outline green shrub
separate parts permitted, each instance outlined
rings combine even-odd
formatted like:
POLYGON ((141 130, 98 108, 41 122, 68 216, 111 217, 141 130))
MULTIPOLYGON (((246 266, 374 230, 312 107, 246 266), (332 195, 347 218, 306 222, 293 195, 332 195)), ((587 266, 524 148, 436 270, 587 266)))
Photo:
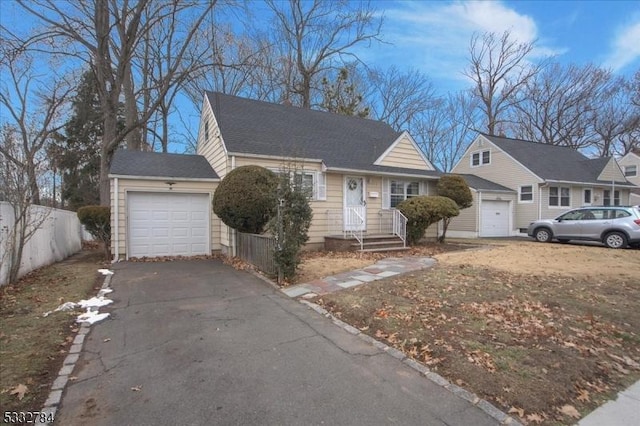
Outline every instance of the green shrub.
MULTIPOLYGON (((437 186, 438 195, 452 199, 461 210, 472 206, 473 199, 471 191, 468 185, 462 176, 456 175, 444 175, 439 180, 437 186)), ((446 233, 452 217, 443 218, 443 230, 442 235, 437 239, 441 242, 445 242, 446 233)))
POLYGON ((103 243, 106 256, 108 260, 110 257, 111 230, 110 225, 111 221, 110 208, 103 206, 91 205, 78 208, 77 215, 80 222, 92 236, 103 243))
POLYGON ((407 242, 411 245, 418 243, 422 238, 427 228, 431 225, 445 218, 456 216, 459 214, 459 209, 455 202, 447 197, 435 196, 420 196, 410 198, 400 203, 397 207, 407 218, 407 242))
POLYGON ((313 213, 309 202, 308 191, 303 188, 301 181, 294 180, 293 183, 289 177, 289 173, 284 173, 279 179, 277 197, 280 202, 276 214, 269 223, 269 229, 276 239, 275 261, 279 271, 279 279, 291 280, 295 275, 298 266, 300 262, 300 252, 303 246, 308 240, 308 230, 311 224, 313 213))
POLYGON ((226 225, 241 232, 259 234, 263 232, 265 226, 274 213, 276 205, 276 193, 278 182, 276 175, 272 172, 262 167, 250 165, 238 167, 225 176, 215 191, 213 203, 213 211, 226 225))

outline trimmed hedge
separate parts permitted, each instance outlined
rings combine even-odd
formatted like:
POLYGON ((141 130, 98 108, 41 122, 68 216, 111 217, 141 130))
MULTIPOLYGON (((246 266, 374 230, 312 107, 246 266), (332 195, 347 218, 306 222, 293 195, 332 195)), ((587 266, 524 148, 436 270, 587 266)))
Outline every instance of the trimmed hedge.
POLYGON ((259 234, 263 232, 265 226, 274 213, 276 205, 276 195, 278 184, 277 176, 266 168, 252 165, 237 167, 224 177, 215 192, 213 202, 213 211, 226 225, 241 232, 259 234))
POLYGON ((103 242, 106 256, 110 258, 111 230, 110 226, 111 218, 110 207, 92 205, 79 208, 77 213, 80 223, 84 225, 86 230, 96 239, 103 242))
POLYGON ((410 245, 418 243, 422 238, 427 228, 434 223, 446 218, 457 216, 459 213, 459 209, 455 202, 449 198, 440 196, 420 196, 410 198, 400 203, 397 207, 407 218, 407 240, 410 245))

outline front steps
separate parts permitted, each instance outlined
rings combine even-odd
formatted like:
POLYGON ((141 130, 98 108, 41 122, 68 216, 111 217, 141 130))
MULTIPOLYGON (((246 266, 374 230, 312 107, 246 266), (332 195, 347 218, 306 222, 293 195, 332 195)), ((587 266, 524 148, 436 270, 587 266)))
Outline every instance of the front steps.
POLYGON ((354 238, 348 235, 328 236, 325 237, 325 250, 332 251, 347 251, 370 252, 380 252, 401 251, 408 250, 408 247, 405 247, 402 240, 398 236, 389 234, 376 234, 372 235, 363 235, 362 251, 360 248, 360 243, 354 238))

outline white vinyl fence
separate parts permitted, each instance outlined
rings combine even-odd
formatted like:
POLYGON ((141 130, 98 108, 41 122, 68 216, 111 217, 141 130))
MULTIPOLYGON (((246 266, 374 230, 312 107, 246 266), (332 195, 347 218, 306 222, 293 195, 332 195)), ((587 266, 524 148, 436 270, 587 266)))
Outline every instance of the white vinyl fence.
MULTIPOLYGON (((45 218, 41 225, 24 247, 19 277, 35 269, 64 259, 81 250, 81 246, 83 235, 83 229, 75 212, 68 211, 40 206, 32 206, 31 215, 45 218)), ((6 251, 9 247, 8 239, 14 222, 14 216, 12 206, 7 202, 0 202, 0 285, 4 285, 8 280, 9 266, 6 251)))

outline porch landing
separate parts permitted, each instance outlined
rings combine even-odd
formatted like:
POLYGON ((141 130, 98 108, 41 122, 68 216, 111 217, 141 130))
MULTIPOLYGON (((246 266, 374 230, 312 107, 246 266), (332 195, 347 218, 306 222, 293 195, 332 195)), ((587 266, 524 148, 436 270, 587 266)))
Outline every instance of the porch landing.
POLYGON ((349 235, 332 235, 324 237, 324 248, 328 251, 347 251, 370 252, 378 252, 403 251, 408 249, 402 240, 397 235, 387 234, 364 234, 363 237, 362 249, 360 249, 360 242, 355 238, 349 235))

